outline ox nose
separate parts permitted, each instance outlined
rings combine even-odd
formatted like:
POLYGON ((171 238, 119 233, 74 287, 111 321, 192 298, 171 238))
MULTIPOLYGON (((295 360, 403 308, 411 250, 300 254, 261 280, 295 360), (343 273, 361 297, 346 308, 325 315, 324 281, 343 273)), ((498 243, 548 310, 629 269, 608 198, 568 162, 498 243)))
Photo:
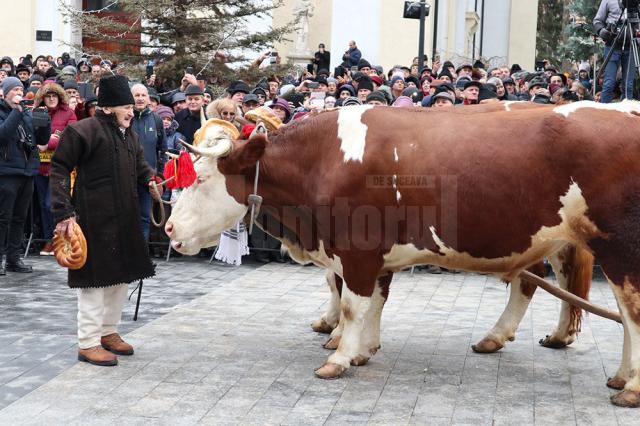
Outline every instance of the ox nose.
POLYGON ((168 221, 165 226, 165 232, 169 238, 171 235, 174 229, 174 224, 168 221))

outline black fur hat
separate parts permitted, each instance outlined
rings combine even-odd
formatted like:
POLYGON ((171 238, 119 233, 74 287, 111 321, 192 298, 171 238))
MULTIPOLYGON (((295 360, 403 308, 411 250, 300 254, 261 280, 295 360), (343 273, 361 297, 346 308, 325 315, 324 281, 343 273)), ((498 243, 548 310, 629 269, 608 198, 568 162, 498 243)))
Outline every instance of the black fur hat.
POLYGON ((121 75, 115 75, 113 76, 106 76, 101 78, 99 83, 98 106, 103 107, 109 107, 127 105, 133 105, 135 101, 132 94, 126 77, 121 75))

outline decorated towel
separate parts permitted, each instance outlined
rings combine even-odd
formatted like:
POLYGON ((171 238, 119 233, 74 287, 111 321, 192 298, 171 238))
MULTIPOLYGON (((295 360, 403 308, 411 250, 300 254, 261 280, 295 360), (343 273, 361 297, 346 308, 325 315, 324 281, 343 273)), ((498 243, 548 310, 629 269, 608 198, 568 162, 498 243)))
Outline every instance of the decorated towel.
POLYGON ((223 232, 221 236, 219 245, 215 254, 215 258, 223 262, 234 265, 240 265, 241 263, 242 255, 249 255, 248 238, 248 233, 245 225, 242 221, 237 223, 235 227, 223 232))

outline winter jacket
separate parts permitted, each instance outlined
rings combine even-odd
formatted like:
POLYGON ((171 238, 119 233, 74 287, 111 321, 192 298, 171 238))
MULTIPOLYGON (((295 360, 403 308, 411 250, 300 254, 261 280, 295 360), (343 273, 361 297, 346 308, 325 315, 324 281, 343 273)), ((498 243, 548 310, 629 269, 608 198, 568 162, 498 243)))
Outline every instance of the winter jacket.
POLYGON ((192 114, 189 109, 185 108, 177 113, 175 116, 175 120, 177 121, 179 125, 178 129, 184 136, 185 141, 191 144, 193 141, 195 132, 201 127, 201 116, 199 113, 195 114, 192 114))
POLYGON ((343 59, 349 67, 357 66, 362 56, 360 50, 356 47, 352 48, 351 48, 343 55, 343 59))
POLYGON ((4 99, 0 99, 0 175, 19 176, 33 176, 37 173, 39 162, 36 145, 47 145, 50 135, 50 126, 34 129, 30 111, 21 111, 11 108, 4 99))
POLYGON ((145 160, 144 153, 137 136, 130 128, 121 131, 114 116, 98 111, 95 116, 67 126, 61 137, 60 142, 53 156, 50 180, 52 210, 55 224, 74 215, 87 240, 87 260, 84 266, 77 270, 68 270, 68 285, 72 288, 101 288, 123 283, 128 283, 154 275, 154 269, 148 255, 148 248, 142 232, 138 199, 138 187, 147 185, 154 173, 145 160), (72 195, 70 195, 70 173, 75 167, 78 172, 72 195))
MULTIPOLYGON (((604 27, 612 31, 612 27, 617 23, 622 13, 619 0, 602 0, 600 4, 599 8, 593 21, 594 31, 596 34, 600 34, 600 32, 604 27)), ((621 44, 615 47, 618 49, 629 49, 630 45, 627 40, 624 46, 621 44)), ((611 46, 613 40, 605 42, 606 46, 611 46)), ((623 39, 628 39, 628 37, 623 37, 623 39)))
POLYGON ((167 151, 176 154, 178 154, 183 148, 178 141, 182 138, 184 141, 184 136, 179 132, 177 130, 179 126, 177 122, 174 119, 169 127, 170 128, 165 129, 167 147, 167 151))
POLYGON ((68 124, 78 121, 74 112, 68 107, 68 97, 65 91, 60 85, 54 83, 50 83, 41 87, 38 91, 34 100, 34 107, 40 107, 44 106, 44 96, 50 92, 55 92, 58 96, 59 101, 57 107, 48 111, 51 119, 51 136, 49 140, 47 150, 39 153, 40 163, 38 174, 44 176, 50 176, 51 159, 59 141, 59 134, 61 134, 68 124))
POLYGON ((131 123, 132 130, 137 134, 139 141, 143 148, 145 159, 151 167, 161 173, 166 162, 166 138, 162 123, 162 119, 148 108, 141 111, 134 111, 134 118, 131 123))

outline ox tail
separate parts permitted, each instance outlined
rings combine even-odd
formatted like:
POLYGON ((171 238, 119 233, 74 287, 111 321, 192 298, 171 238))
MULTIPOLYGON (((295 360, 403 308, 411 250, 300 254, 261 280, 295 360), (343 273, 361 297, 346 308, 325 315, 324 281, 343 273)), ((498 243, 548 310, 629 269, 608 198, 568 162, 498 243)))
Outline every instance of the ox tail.
MULTIPOLYGON (((575 295, 588 301, 592 278, 594 258, 591 252, 582 247, 576 246, 572 249, 568 250, 566 262, 567 284, 567 290, 575 295)), ((569 334, 581 332, 582 309, 575 306, 570 306, 570 315, 569 334)))

